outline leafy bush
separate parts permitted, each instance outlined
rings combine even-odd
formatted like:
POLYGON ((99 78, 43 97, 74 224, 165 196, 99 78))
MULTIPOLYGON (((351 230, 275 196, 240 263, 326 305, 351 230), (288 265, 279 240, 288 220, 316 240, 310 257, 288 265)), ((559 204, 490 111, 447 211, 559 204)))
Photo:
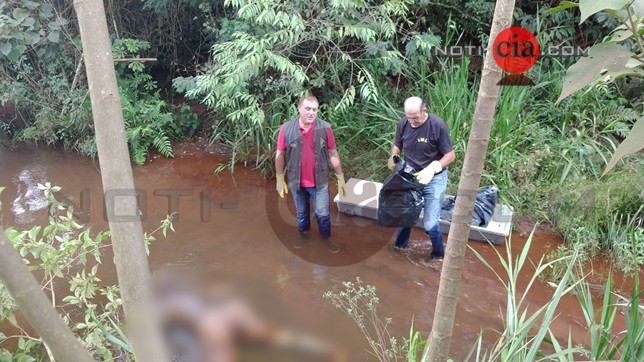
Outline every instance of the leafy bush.
MULTIPOLYGON (((300 94, 308 90, 319 95, 321 103, 338 111, 348 109, 357 101, 377 101, 379 92, 378 84, 385 75, 399 73, 403 66, 402 55, 397 46, 397 26, 401 24, 409 10, 410 1, 369 1, 335 0, 312 4, 295 1, 278 2, 271 0, 257 2, 242 0, 231 0, 224 3, 236 11, 235 19, 222 19, 219 32, 220 40, 211 48, 211 60, 196 77, 179 77, 173 81, 175 89, 215 110, 219 119, 212 133, 212 140, 230 144, 233 150, 233 165, 237 153, 262 155, 274 151, 274 130, 292 114, 292 105, 300 94)), ((259 164, 269 159, 258 156, 259 164)))
MULTIPOLYGON (((49 223, 45 226, 35 226, 28 230, 7 229, 6 234, 25 261, 37 275, 42 275, 41 285, 51 298, 66 323, 76 334, 84 347, 94 356, 103 360, 114 360, 130 354, 129 345, 119 326, 122 318, 121 301, 118 285, 104 285, 97 276, 103 249, 111 246, 109 230, 92 235, 91 230, 75 222, 73 207, 59 202, 54 196, 61 188, 47 184, 37 186, 45 195, 49 204, 49 223), (54 293, 60 289, 61 282, 69 286, 69 291, 62 295, 54 293)), ((34 360, 35 356, 47 354, 42 340, 30 334, 23 320, 16 318, 17 306, 0 281, 0 323, 6 321, 21 331, 15 335, 8 337, 0 333, 0 343, 9 338, 18 340, 17 349, 12 352, 4 348, 0 348, 0 361, 9 360, 34 360)), ((156 230, 145 234, 146 245, 155 239, 154 234, 160 230, 165 234, 167 228, 172 229, 171 219, 169 215, 156 230)))
POLYGON ((329 299, 335 308, 340 310, 354 320, 369 344, 371 354, 381 362, 402 360, 406 359, 410 362, 418 361, 418 353, 425 345, 420 332, 414 332, 412 321, 409 339, 403 338, 402 344, 388 332, 388 326, 392 322, 391 318, 381 318, 377 312, 377 306, 380 300, 376 293, 376 288, 371 285, 365 285, 358 276, 355 282, 343 282, 344 291, 329 291, 324 294, 324 299, 329 299))
POLYGON ((644 188, 643 177, 641 173, 636 172, 610 175, 606 180, 596 181, 576 181, 577 186, 573 188, 567 186, 555 187, 550 196, 550 208, 549 215, 554 224, 563 234, 564 238, 568 243, 576 245, 585 251, 587 255, 592 256, 603 250, 612 251, 621 265, 628 270, 638 269, 638 265, 644 264, 644 239, 641 232, 643 220, 644 188))
POLYGON ((506 256, 502 256, 499 252, 495 250, 503 268, 499 274, 477 251, 470 247, 479 260, 493 272, 505 289, 507 294, 507 303, 503 319, 503 330, 498 332, 498 337, 490 348, 482 349, 483 331, 479 334, 479 338, 472 348, 465 360, 486 361, 535 361, 537 356, 545 360, 552 360, 561 355, 569 355, 583 351, 581 347, 573 347, 571 339, 562 347, 550 329, 550 325, 554 319, 557 306, 563 296, 567 294, 581 282, 573 279, 573 267, 579 258, 577 252, 557 260, 544 262, 544 256, 538 262, 526 288, 520 293, 519 280, 520 272, 528 260, 528 252, 532 244, 534 233, 534 229, 522 249, 520 254, 513 259, 511 251, 511 239, 505 244, 506 256), (525 298, 530 291, 532 285, 550 266, 559 261, 565 263, 567 267, 563 273, 560 282, 556 285, 551 298, 542 306, 535 311, 530 309, 525 298), (555 353, 546 355, 552 347, 555 353))
MULTIPOLYGON (((201 123, 200 119, 188 109, 184 107, 179 116, 175 116, 170 106, 160 97, 157 85, 150 74, 144 73, 145 67, 141 61, 119 62, 116 67, 119 90, 121 98, 127 138, 132 160, 138 164, 143 164, 146 160, 149 150, 153 149, 167 157, 174 156, 170 139, 196 135, 201 123)), ((59 64, 53 63, 46 67, 52 72, 45 74, 40 74, 37 80, 52 96, 58 98, 45 107, 41 107, 34 116, 35 120, 16 134, 15 139, 23 141, 44 142, 49 145, 61 145, 65 148, 74 149, 93 158, 97 152, 90 104, 85 81, 76 79, 78 85, 70 92, 68 83, 60 72, 59 64)), ((118 58, 136 58, 150 47, 148 42, 135 39, 116 39, 113 43, 113 57, 118 58)), ((18 99, 13 99, 21 108, 28 104, 18 99)))

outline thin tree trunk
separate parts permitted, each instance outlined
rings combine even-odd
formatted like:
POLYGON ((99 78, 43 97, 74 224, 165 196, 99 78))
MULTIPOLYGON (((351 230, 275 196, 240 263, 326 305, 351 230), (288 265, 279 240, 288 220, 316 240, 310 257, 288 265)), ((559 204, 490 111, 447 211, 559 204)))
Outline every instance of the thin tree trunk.
POLYGON ((7 237, 4 230, 0 226, 0 278, 16 302, 22 313, 38 335, 44 342, 48 349, 57 361, 90 362, 94 361, 88 353, 65 324, 26 265, 7 237))
POLYGON ((425 350, 422 361, 442 362, 447 360, 449 352, 461 278, 474 205, 483 169, 499 91, 498 83, 502 75, 502 71, 495 62, 492 51, 493 42, 499 33, 510 26, 514 9, 515 0, 498 0, 496 4, 486 56, 484 63, 477 101, 473 117, 473 122, 466 151, 463 168, 461 173, 453 217, 447 243, 446 254, 443 264, 429 345, 425 350))
POLYGON ((167 361, 158 322, 149 299, 150 295, 150 276, 141 223, 139 217, 132 172, 125 132, 122 108, 118 90, 104 6, 102 0, 74 0, 74 7, 78 18, 95 128, 96 140, 109 224, 119 285, 122 297, 128 335, 137 361, 167 361))

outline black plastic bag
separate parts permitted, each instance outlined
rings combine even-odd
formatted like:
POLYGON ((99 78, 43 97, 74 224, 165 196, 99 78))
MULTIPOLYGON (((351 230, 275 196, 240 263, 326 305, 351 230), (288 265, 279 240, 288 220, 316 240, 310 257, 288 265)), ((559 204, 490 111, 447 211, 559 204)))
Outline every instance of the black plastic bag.
MULTIPOLYGON (((472 216, 472 226, 487 227, 490 221, 498 200, 498 188, 495 186, 491 186, 487 188, 480 188, 477 193, 477 197, 475 202, 474 209, 472 216)), ((448 221, 452 221, 453 213, 456 199, 456 195, 443 200, 442 207, 441 219, 448 221)))
POLYGON ((403 160, 395 158, 396 165, 392 174, 387 177, 379 194, 378 213, 378 223, 383 226, 408 227, 415 225, 424 206, 423 187, 414 176, 415 170, 403 160))

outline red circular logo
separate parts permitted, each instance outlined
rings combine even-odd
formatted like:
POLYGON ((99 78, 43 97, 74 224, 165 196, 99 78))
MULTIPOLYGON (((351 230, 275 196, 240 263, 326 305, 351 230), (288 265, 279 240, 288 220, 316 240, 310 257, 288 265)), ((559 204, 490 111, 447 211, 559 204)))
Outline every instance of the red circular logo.
POLYGON ((536 62, 540 52, 540 48, 536 38, 529 30, 521 27, 512 27, 502 31, 495 39, 493 46, 493 55, 495 60, 499 67, 509 73, 521 73, 530 69, 536 62))

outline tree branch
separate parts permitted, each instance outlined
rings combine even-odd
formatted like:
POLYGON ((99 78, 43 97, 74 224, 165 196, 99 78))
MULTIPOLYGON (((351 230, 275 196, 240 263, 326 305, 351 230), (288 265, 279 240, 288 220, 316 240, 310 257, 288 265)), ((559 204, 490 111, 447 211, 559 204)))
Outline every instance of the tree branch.
POLYGON ((4 229, 0 228, 0 277, 15 300, 20 309, 36 332, 50 349, 54 357, 61 361, 69 361, 90 362, 94 361, 89 354, 81 345, 74 335, 65 324, 44 293, 32 274, 27 268, 22 259, 5 233, 4 229))
POLYGON ((112 60, 115 62, 153 62, 157 61, 157 58, 117 58, 112 60))

